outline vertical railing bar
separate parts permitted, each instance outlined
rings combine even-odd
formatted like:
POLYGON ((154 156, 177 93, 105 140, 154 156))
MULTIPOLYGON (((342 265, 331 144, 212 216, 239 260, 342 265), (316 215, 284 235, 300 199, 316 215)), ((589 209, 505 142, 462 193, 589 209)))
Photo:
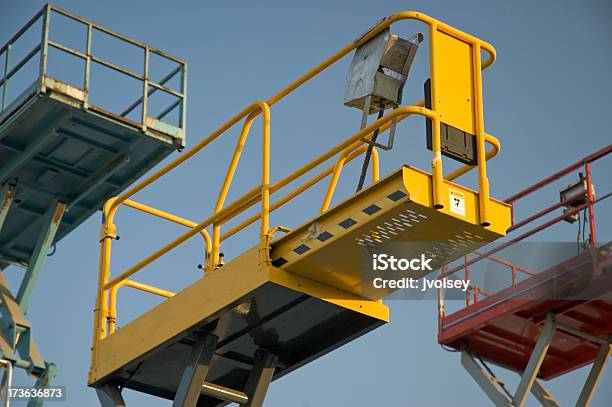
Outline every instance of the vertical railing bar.
POLYGON ((87 109, 89 105, 89 95, 90 81, 91 59, 91 50, 92 36, 93 26, 90 22, 87 26, 87 33, 86 56, 86 60, 84 82, 84 89, 85 95, 84 108, 87 109))
POLYGON ((144 51, 144 78, 143 82, 142 111, 141 120, 142 130, 145 131, 147 130, 146 120, 147 114, 148 97, 149 67, 149 50, 148 46, 145 46, 144 51))
POLYGON ((13 43, 9 43, 6 48, 5 63, 5 67, 3 79, 3 85, 2 106, 0 110, 1 112, 6 108, 7 104, 7 100, 8 94, 7 90, 9 77, 7 75, 9 69, 10 59, 10 55, 12 48, 13 43))
MULTIPOLYGON (((465 280, 471 287, 471 275, 470 270, 469 255, 465 255, 464 259, 465 263, 465 280)), ((470 289, 466 290, 466 306, 470 306, 471 305, 470 298, 470 289)))
POLYGON ((431 121, 432 127, 432 160, 431 164, 432 168, 433 206, 437 209, 442 209, 444 206, 444 200, 442 195, 443 174, 441 152, 440 117, 438 113, 437 93, 437 82, 436 52, 438 28, 437 22, 433 22, 429 25, 430 29, 430 77, 431 85, 430 89, 431 109, 435 115, 431 121))
POLYGON ((596 237, 595 220, 594 207, 594 197, 593 192, 591 170, 591 166, 590 162, 586 162, 584 166, 586 175, 587 191, 587 196, 589 217, 590 237, 590 245, 592 249, 595 249, 597 240, 596 237))
POLYGON ((480 224, 488 227, 491 223, 489 216, 489 186, 486 169, 486 163, 485 136, 483 106, 482 93, 481 51, 480 43, 476 41, 472 45, 472 74, 474 83, 473 96, 474 94, 475 118, 475 131, 477 147, 476 149, 478 173, 478 188, 479 210, 480 224))
POLYGON ((181 100, 181 108, 180 112, 181 122, 179 127, 183 130, 184 135, 186 131, 186 112, 187 90, 187 65, 182 63, 182 76, 181 91, 182 95, 181 100))
POLYGON ((51 5, 48 2, 44 11, 42 28, 41 49, 40 76, 39 75, 41 92, 45 92, 46 90, 45 79, 47 68, 48 45, 48 41, 50 26, 51 5))
MULTIPOLYGON (((437 290, 438 292, 438 332, 441 333, 444 327, 445 310, 444 297, 444 289, 440 285, 437 290)), ((446 265, 441 268, 441 276, 445 275, 448 270, 448 266, 446 265)))

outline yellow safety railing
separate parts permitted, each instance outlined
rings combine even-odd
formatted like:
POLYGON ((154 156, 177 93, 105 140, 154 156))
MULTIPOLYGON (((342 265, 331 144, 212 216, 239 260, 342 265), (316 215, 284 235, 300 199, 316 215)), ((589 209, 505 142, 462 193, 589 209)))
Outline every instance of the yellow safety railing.
MULTIPOLYGON (((432 156, 433 201, 436 208, 443 208, 442 184, 443 180, 440 132, 441 115, 437 113, 436 51, 436 36, 441 32, 472 46, 475 105, 475 130, 477 154, 476 166, 464 166, 447 175, 445 179, 452 180, 477 167, 478 173, 480 223, 484 226, 490 224, 488 210, 489 190, 486 172, 486 161, 496 155, 501 147, 498 140, 484 131, 481 96, 481 71, 495 61, 495 50, 490 44, 419 12, 406 11, 395 14, 383 20, 359 39, 349 44, 266 101, 259 101, 252 103, 188 151, 121 195, 110 199, 104 204, 101 236, 98 287, 94 317, 92 366, 96 366, 98 342, 114 332, 116 324, 116 299, 118 288, 126 286, 168 298, 175 295, 169 291, 131 280, 131 276, 197 234, 201 234, 205 242, 205 271, 210 272, 218 265, 220 246, 222 242, 260 219, 260 264, 270 264, 270 241, 275 231, 289 231, 283 227, 270 228, 270 213, 290 201, 328 176, 332 175, 321 208, 322 212, 328 209, 341 172, 345 164, 364 153, 367 147, 364 140, 370 138, 376 129, 381 133, 389 129, 393 120, 399 122, 414 114, 422 116, 432 121, 432 156), (424 108, 424 100, 410 106, 401 106, 368 125, 328 151, 270 186, 270 107, 361 45, 368 41, 396 22, 402 20, 417 20, 428 25, 430 50, 431 109, 424 108), (132 196, 197 154, 243 119, 245 119, 212 214, 199 224, 131 200, 132 196), (188 231, 111 280, 110 272, 111 244, 116 235, 115 215, 121 204, 187 227, 188 231), (262 116, 262 165, 261 184, 226 206, 225 201, 253 121, 262 116), (337 162, 297 187, 275 203, 270 204, 270 196, 338 154, 337 162), (259 212, 221 235, 221 226, 259 202, 261 207, 259 212), (481 62, 481 49, 488 53, 488 58, 481 62), (205 229, 212 225, 212 239, 205 229), (486 152, 485 143, 491 145, 492 149, 486 152)), ((374 149, 372 178, 375 183, 379 179, 378 154, 374 149)))

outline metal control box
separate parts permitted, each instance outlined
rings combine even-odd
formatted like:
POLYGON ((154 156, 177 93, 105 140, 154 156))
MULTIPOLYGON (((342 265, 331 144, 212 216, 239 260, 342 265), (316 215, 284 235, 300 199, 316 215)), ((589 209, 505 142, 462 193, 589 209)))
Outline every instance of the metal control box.
POLYGON ((392 35, 387 29, 357 49, 350 66, 346 79, 344 105, 351 107, 355 107, 363 110, 367 108, 366 97, 371 96, 368 114, 372 114, 384 109, 397 107, 401 102, 403 87, 418 48, 418 44, 422 41, 423 37, 420 32, 408 41, 396 35, 392 35))

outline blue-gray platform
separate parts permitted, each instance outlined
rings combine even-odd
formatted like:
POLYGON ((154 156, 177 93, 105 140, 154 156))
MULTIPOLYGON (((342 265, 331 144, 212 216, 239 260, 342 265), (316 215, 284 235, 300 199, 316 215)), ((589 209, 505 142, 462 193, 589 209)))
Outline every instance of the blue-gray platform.
POLYGON ((8 215, 0 232, 0 260, 12 262, 27 263, 32 254, 41 228, 36 225, 43 221, 44 214, 59 201, 66 203, 66 209, 54 241, 59 240, 100 208, 106 199, 117 194, 173 151, 183 146, 183 139, 180 133, 171 134, 149 127, 144 132, 138 123, 92 106, 84 108, 82 91, 47 77, 44 92, 37 82, 8 108, 0 118, 0 184, 10 183, 17 186, 15 196, 8 215))

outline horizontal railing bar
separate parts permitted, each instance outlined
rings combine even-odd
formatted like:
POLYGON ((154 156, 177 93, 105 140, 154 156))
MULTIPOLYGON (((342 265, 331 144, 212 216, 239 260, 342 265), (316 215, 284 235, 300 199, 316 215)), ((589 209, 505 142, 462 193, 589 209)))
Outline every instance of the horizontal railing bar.
POLYGON ((4 53, 8 47, 10 45, 14 43, 20 37, 44 14, 46 5, 36 14, 16 33, 0 48, 0 54, 4 53))
POLYGON ((130 70, 121 67, 115 64, 109 62, 101 58, 96 57, 92 55, 90 57, 91 61, 93 61, 100 64, 125 74, 138 80, 143 81, 145 80, 144 76, 135 73, 130 70))
POLYGON ((507 232, 510 232, 519 228, 538 219, 555 210, 559 208, 569 204, 574 201, 580 198, 583 198, 585 194, 582 192, 580 192, 568 197, 549 207, 540 211, 533 215, 516 223, 509 228, 507 232))
MULTIPOLYGON (((487 256, 487 258, 493 261, 511 268, 517 269, 516 270, 532 276, 537 275, 534 272, 526 268, 519 265, 498 257, 491 255, 487 256)), ((474 253, 478 254, 482 254, 482 251, 477 249, 478 250, 474 250, 474 253)))
POLYGON ((538 182, 518 193, 506 199, 504 202, 511 203, 528 195, 555 181, 564 176, 588 163, 593 162, 603 157, 612 152, 612 144, 611 144, 601 149, 566 168, 538 182))
POLYGON ((157 89, 173 95, 179 98, 181 98, 184 96, 183 93, 174 90, 149 80, 148 85, 157 89))
POLYGON ((87 55, 71 48, 63 45, 51 40, 48 40, 48 45, 63 51, 70 54, 86 60, 87 59, 87 55))
POLYGON ((0 87, 8 80, 20 69, 27 63, 29 62, 34 55, 39 52, 41 48, 40 44, 36 45, 26 56, 9 71, 5 73, 4 77, 0 81, 0 87))
POLYGON ((121 285, 129 287, 160 296, 167 298, 174 297, 175 293, 170 291, 153 286, 143 283, 132 280, 124 280, 121 285))
MULTIPOLYGON (((138 106, 142 103, 143 97, 141 96, 120 114, 122 116, 126 116, 138 106)), ((163 85, 171 79, 181 70, 181 66, 178 66, 172 71, 159 81, 159 85, 163 85)), ((147 96, 151 95, 158 90, 157 88, 153 88, 148 90, 147 96)))
MULTIPOLYGON (((123 202, 124 205, 145 213, 161 218, 180 225, 192 228, 198 225, 193 221, 175 215, 132 200, 127 200, 123 202)), ((206 247, 206 253, 208 254, 211 249, 211 240, 209 235, 206 230, 201 230, 200 233, 203 237, 205 241, 206 247)))
MULTIPOLYGON (((572 201, 572 197, 571 197, 563 201, 561 201, 526 218, 512 225, 507 231, 508 233, 536 220, 557 209, 563 206, 572 201)), ((575 195, 576 198, 580 198, 585 194, 580 193, 575 195)))
POLYGON ((151 52, 168 59, 183 66, 187 65, 186 64, 186 61, 172 55, 164 51, 154 47, 149 46, 149 52, 151 52))
POLYGON ((174 61, 181 64, 185 64, 185 62, 179 58, 160 50, 149 46, 139 41, 123 35, 78 16, 51 4, 51 10, 77 21, 86 25, 91 25, 93 28, 110 35, 118 39, 132 44, 144 49, 148 46, 150 51, 152 51, 161 56, 174 61))

